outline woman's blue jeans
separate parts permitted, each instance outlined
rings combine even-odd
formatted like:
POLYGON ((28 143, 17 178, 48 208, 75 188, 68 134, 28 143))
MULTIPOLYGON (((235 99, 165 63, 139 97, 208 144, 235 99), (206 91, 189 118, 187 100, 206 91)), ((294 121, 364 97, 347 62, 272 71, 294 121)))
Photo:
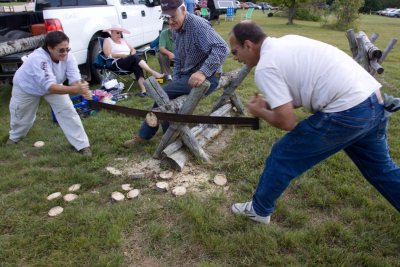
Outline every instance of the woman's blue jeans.
POLYGON ((352 108, 342 112, 328 113, 319 112, 302 121, 290 132, 273 145, 271 153, 266 160, 266 164, 253 197, 253 208, 259 216, 266 216, 273 213, 275 202, 293 179, 323 160, 343 149, 360 170, 365 178, 400 212, 400 169, 390 158, 386 135, 387 119, 384 115, 384 106, 378 102, 377 98, 374 93, 367 100, 352 108))
MULTIPOLYGON (((180 96, 189 94, 192 88, 188 83, 190 75, 181 75, 179 78, 175 79, 170 83, 162 87, 169 97, 170 100, 174 99, 180 96)), ((157 132, 159 127, 150 127, 144 120, 139 131, 139 136, 143 139, 148 140, 152 138, 157 132)), ((219 83, 220 78, 213 76, 206 79, 210 81, 210 86, 205 95, 208 95, 215 91, 219 83)), ((163 122, 162 126, 164 133, 168 127, 168 122, 163 122)), ((153 107, 157 107, 156 103, 154 103, 153 107)))

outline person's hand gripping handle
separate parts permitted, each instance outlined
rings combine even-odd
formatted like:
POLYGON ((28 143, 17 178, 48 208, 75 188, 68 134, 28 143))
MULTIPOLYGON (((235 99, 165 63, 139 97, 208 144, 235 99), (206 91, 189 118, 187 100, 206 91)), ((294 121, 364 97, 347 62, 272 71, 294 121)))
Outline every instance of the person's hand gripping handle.
POLYGON ((80 91, 81 91, 81 95, 87 100, 92 100, 92 93, 90 89, 89 88, 89 83, 87 81, 83 80, 82 79, 79 83, 80 91))

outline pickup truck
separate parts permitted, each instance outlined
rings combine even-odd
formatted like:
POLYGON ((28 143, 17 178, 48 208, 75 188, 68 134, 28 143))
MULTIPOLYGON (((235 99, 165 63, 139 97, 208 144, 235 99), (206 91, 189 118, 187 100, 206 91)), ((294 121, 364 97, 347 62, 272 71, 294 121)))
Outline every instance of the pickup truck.
MULTIPOLYGON (((0 21, 0 42, 5 41, 1 37, 13 35, 20 38, 27 37, 23 32, 29 35, 29 31, 33 31, 33 26, 42 26, 42 33, 57 30, 64 31, 70 39, 71 54, 75 57, 78 63, 82 74, 87 76, 87 79, 97 82, 100 81, 100 76, 92 64, 100 48, 97 39, 100 37, 107 37, 108 33, 102 31, 114 24, 119 24, 123 27, 129 30, 132 34, 125 34, 124 37, 133 47, 139 47, 149 43, 157 37, 163 26, 163 21, 161 17, 161 8, 159 4, 159 0, 37 0, 35 4, 35 11, 10 14, 0 14, 0 21)), ((0 80, 10 79, 18 68, 22 63, 21 58, 32 51, 24 51, 22 52, 0 56, 0 80)))

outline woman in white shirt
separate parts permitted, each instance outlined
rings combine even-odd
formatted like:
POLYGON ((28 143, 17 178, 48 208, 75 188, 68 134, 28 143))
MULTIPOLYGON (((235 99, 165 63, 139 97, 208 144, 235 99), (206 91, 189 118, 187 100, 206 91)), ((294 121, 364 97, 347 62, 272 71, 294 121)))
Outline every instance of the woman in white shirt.
POLYGON ((35 121, 37 109, 42 96, 50 105, 61 128, 69 142, 78 151, 84 155, 90 156, 91 152, 88 138, 83 127, 80 117, 76 111, 68 94, 80 94, 90 99, 89 86, 87 82, 81 83, 81 76, 76 61, 73 56, 67 54, 70 50, 68 37, 65 33, 58 31, 54 31, 47 34, 43 47, 37 49, 29 55, 22 65, 14 75, 13 82, 12 96, 10 102, 10 129, 7 145, 16 144, 25 137, 35 121), (67 80, 70 85, 62 85, 67 80))
POLYGON ((165 74, 162 74, 150 68, 146 62, 146 61, 140 58, 136 54, 136 50, 129 44, 124 40, 122 34, 125 33, 129 34, 130 32, 119 25, 112 25, 112 27, 108 29, 104 30, 110 33, 111 37, 105 39, 103 45, 103 51, 105 55, 109 58, 115 59, 111 68, 116 70, 120 69, 121 70, 132 71, 138 81, 139 86, 141 91, 137 95, 142 97, 146 95, 146 90, 144 84, 144 75, 143 70, 147 71, 156 78, 163 78, 165 74))

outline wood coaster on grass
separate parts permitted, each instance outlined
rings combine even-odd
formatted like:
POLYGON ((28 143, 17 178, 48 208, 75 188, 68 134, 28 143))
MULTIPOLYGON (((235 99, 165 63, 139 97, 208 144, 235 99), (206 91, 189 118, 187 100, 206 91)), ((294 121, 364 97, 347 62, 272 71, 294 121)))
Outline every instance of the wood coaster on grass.
POLYGON ((62 193, 60 192, 55 192, 47 196, 47 200, 50 200, 48 201, 56 199, 62 196, 62 193))
POLYGON ((61 206, 58 206, 51 208, 48 213, 48 214, 50 217, 54 217, 57 216, 63 212, 63 208, 61 206))

